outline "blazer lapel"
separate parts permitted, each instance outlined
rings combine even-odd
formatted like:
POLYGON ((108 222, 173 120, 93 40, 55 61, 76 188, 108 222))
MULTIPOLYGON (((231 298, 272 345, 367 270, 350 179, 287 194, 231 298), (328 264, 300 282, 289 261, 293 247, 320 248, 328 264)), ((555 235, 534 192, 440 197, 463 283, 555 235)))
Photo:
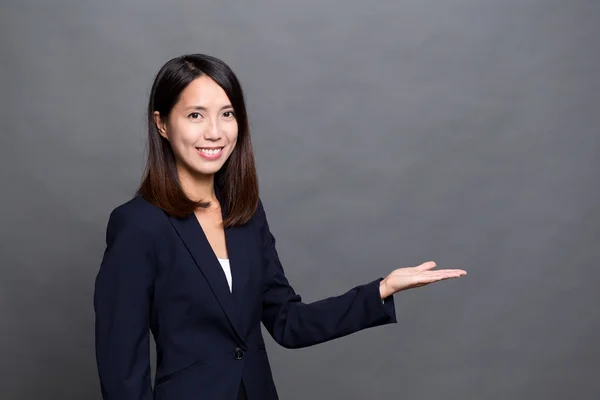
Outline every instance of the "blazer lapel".
POLYGON ((232 290, 233 298, 240 316, 241 317, 242 308, 244 304, 244 292, 248 282, 249 274, 247 262, 246 249, 247 238, 245 234, 246 227, 242 226, 230 227, 225 229, 228 255, 232 274, 232 290))
MULTIPOLYGON (((194 259, 195 263, 205 277, 220 305, 232 326, 239 340, 244 343, 242 332, 239 325, 239 319, 238 310, 222 269, 217 258, 214 253, 201 227, 194 214, 182 219, 173 217, 169 217, 170 221, 194 259)), ((234 255, 234 259, 229 262, 232 264, 232 271, 233 282, 232 287, 235 294, 236 289, 236 285, 241 284, 239 275, 236 280, 236 277, 238 268, 233 267, 237 262, 238 257, 234 255)), ((238 242, 235 232, 231 241, 238 242)), ((233 244, 234 249, 238 247, 237 242, 233 244)), ((226 237, 232 235, 226 231, 226 237)), ((232 251, 232 253, 237 253, 237 249, 232 251)))

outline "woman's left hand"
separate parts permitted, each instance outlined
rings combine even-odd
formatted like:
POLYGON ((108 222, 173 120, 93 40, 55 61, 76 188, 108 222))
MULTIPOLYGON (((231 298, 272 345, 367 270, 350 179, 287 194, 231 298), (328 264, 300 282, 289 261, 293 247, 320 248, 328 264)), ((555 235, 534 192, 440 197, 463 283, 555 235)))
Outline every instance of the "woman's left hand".
POLYGON ((400 291, 418 287, 424 286, 437 281, 460 277, 466 275, 466 271, 458 269, 432 270, 436 265, 434 261, 429 261, 418 266, 401 268, 395 270, 380 282, 380 294, 382 299, 390 296, 400 291))

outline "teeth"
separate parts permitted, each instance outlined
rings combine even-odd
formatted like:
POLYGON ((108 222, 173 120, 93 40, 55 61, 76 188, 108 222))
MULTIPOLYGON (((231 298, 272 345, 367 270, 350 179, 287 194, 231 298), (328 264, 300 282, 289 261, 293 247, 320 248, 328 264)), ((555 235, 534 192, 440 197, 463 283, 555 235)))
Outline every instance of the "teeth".
POLYGON ((210 155, 214 155, 219 153, 222 149, 223 148, 213 149, 207 149, 199 148, 199 150, 205 154, 210 155))

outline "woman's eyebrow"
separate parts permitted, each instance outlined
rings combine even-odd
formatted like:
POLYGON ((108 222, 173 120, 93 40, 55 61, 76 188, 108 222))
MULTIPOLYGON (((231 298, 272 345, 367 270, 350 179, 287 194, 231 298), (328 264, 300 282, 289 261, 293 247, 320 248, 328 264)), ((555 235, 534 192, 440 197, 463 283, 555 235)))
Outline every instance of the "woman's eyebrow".
MULTIPOLYGON (((198 105, 194 105, 187 108, 189 110, 195 110, 206 111, 209 109, 206 107, 198 105)), ((232 105, 228 104, 223 106, 222 106, 219 111, 221 111, 225 109, 233 108, 232 105)))

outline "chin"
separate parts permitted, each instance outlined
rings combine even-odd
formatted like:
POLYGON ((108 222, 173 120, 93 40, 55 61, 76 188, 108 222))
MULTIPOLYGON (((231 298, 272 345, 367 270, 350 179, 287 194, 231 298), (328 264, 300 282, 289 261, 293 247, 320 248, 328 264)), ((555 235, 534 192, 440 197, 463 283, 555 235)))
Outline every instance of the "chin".
POLYGON ((207 166, 203 166, 199 168, 195 168, 194 171, 196 174, 203 175, 213 175, 217 173, 224 166, 221 164, 219 165, 207 166))

